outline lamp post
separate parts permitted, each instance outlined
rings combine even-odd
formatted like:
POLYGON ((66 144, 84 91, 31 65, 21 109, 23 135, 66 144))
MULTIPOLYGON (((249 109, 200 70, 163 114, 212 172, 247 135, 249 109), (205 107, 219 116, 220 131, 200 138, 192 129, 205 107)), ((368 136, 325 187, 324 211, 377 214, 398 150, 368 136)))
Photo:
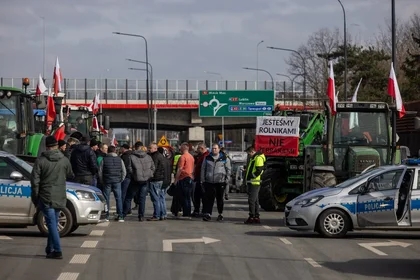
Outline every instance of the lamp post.
MULTIPOLYGON (((222 147, 226 146, 223 144, 225 144, 224 129, 224 118, 222 115, 221 119, 222 117, 221 123, 222 121, 222 144, 223 142, 222 147)), ((212 75, 216 75, 220 76, 222 82, 224 80, 222 75, 220 73, 216 72, 215 72, 204 70, 204 74, 205 73, 212 75)))
MULTIPOLYGON (((100 111, 99 126, 101 127, 103 123, 103 108, 102 101, 100 101, 100 111)), ((103 77, 101 72, 100 79, 100 92, 99 96, 101 96, 102 91, 102 87, 103 77)), ((111 69, 106 69, 106 72, 109 72, 110 70, 111 69)))
POLYGON ((393 65, 395 73, 397 71, 396 62, 396 25, 395 6, 395 0, 392 0, 391 6, 392 20, 392 60, 393 65))
MULTIPOLYGON (((263 40, 261 40, 257 45, 257 60, 256 67, 258 70, 259 66, 259 45, 265 41, 263 40)), ((256 89, 258 90, 259 75, 259 71, 256 72, 257 76, 257 84, 256 89)))
POLYGON ((289 75, 282 74, 280 73, 276 73, 276 75, 286 77, 291 81, 292 87, 292 105, 294 105, 294 82, 296 78, 300 76, 301 75, 294 75, 296 76, 292 79, 289 75))
POLYGON ((299 51, 297 51, 292 49, 276 47, 272 47, 268 46, 267 48, 275 50, 286 51, 295 53, 302 59, 303 65, 303 71, 304 71, 303 75, 304 79, 303 83, 304 99, 303 104, 305 110, 306 108, 306 97, 307 99, 306 92, 306 78, 307 74, 306 69, 306 61, 299 51))
POLYGON ((243 67, 244 70, 248 70, 259 71, 267 73, 270 77, 272 82, 272 88, 274 91, 274 80, 271 74, 266 70, 257 68, 243 67))
POLYGON ((43 21, 43 78, 45 82, 45 35, 46 31, 45 24, 45 17, 40 17, 43 21))
POLYGON ((151 113, 149 89, 149 73, 148 46, 146 38, 144 36, 136 34, 125 33, 117 32, 113 32, 113 34, 127 36, 142 38, 144 40, 145 44, 146 64, 146 76, 147 74, 146 81, 146 98, 148 114, 148 134, 149 142, 152 137, 151 134, 151 113))
POLYGON ((347 101, 347 70, 348 72, 347 65, 347 35, 346 18, 346 14, 345 9, 341 1, 342 0, 337 0, 341 6, 343 11, 344 21, 344 61, 345 65, 344 78, 344 91, 345 101, 347 101))

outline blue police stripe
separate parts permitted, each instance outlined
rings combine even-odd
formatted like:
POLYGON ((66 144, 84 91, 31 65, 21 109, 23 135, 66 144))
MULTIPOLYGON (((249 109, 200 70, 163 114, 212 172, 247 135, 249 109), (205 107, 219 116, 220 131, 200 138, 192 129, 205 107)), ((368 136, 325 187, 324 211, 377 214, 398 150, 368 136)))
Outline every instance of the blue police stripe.
POLYGON ((0 184, 0 196, 14 197, 18 197, 23 198, 21 197, 27 198, 31 197, 31 187, 29 186, 24 186, 20 185, 20 186, 8 184, 0 184))

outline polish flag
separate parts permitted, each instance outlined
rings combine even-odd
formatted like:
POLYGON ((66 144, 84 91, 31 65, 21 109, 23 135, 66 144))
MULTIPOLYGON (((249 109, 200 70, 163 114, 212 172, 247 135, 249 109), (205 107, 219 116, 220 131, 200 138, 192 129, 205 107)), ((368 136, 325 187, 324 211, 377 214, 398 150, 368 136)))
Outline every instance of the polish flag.
POLYGON ((96 115, 98 113, 100 106, 99 108, 100 104, 100 101, 99 94, 96 94, 92 102, 89 106, 89 108, 91 108, 94 115, 96 115))
POLYGON ((391 67, 389 79, 388 84, 388 94, 395 99, 396 103, 396 108, 398 112, 399 110, 399 118, 402 118, 406 113, 402 100, 401 95, 397 81, 393 65, 393 63, 391 63, 391 67))
POLYGON ((108 130, 105 130, 105 129, 102 124, 100 127, 101 132, 104 134, 108 134, 108 130))
POLYGON ((59 64, 58 58, 57 56, 56 63, 54 69, 53 80, 54 92, 56 96, 59 92, 61 92, 61 83, 63 80, 61 70, 59 64))
POLYGON ((39 79, 36 90, 36 96, 39 96, 47 90, 47 89, 42 78, 41 73, 39 76, 39 79))
POLYGON ((99 131, 99 126, 98 121, 96 116, 93 116, 92 125, 92 130, 95 131, 99 131))
POLYGON ((351 102, 357 102, 357 97, 358 91, 362 81, 362 78, 361 78, 358 84, 354 94, 352 98, 351 102))
POLYGON ((109 145, 114 146, 116 147, 118 144, 117 140, 116 139, 114 133, 113 135, 113 139, 112 137, 111 144, 109 145))
POLYGON ((62 123, 59 128, 55 131, 54 136, 55 137, 57 141, 62 140, 64 140, 66 135, 65 131, 65 127, 64 123, 62 123))
POLYGON ((47 133, 48 135, 51 133, 52 129, 52 125, 55 120, 56 116, 56 112, 54 102, 53 96, 51 92, 51 88, 49 88, 47 103, 47 117, 46 121, 47 129, 47 133))
POLYGON ((334 63, 330 62, 330 66, 329 77, 328 81, 327 94, 329 98, 330 102, 330 107, 332 111, 332 115, 335 115, 336 113, 336 109, 337 97, 335 91, 335 84, 333 68, 333 64, 334 63))

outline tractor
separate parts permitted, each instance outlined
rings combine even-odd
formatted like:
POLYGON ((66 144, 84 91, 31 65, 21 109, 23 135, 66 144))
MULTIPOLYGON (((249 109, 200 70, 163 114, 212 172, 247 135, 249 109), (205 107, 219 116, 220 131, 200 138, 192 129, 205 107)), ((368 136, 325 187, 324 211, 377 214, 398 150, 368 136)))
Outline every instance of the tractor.
POLYGON ((334 116, 329 105, 325 103, 327 121, 326 132, 320 145, 306 146, 304 150, 304 191, 333 186, 377 166, 395 164, 400 164, 404 156, 401 152, 407 148, 397 147, 396 122, 398 112, 395 107, 382 102, 337 102, 336 107, 336 112, 334 116))
POLYGON ((320 144, 323 136, 325 117, 322 111, 276 110, 271 114, 274 116, 294 116, 300 118, 300 130, 299 153, 298 157, 282 157, 270 156, 266 158, 266 166, 262 178, 261 188, 259 194, 259 203, 264 210, 269 211, 281 210, 285 207, 286 203, 303 192, 304 176, 304 158, 303 154, 305 146, 320 144))

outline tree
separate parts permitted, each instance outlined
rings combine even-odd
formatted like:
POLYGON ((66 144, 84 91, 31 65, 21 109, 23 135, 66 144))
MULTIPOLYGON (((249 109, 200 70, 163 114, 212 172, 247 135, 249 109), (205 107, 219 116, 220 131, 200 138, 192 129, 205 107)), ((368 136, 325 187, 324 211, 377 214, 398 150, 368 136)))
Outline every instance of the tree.
MULTIPOLYGON (((415 53, 415 51, 408 50, 407 53, 408 55, 405 60, 402 69, 406 76, 407 81, 403 85, 402 89, 405 101, 414 100, 418 98, 418 94, 420 91, 420 52, 415 53)), ((418 49, 420 49, 420 38, 414 36, 414 33, 412 37, 414 43, 418 45, 418 49)))

